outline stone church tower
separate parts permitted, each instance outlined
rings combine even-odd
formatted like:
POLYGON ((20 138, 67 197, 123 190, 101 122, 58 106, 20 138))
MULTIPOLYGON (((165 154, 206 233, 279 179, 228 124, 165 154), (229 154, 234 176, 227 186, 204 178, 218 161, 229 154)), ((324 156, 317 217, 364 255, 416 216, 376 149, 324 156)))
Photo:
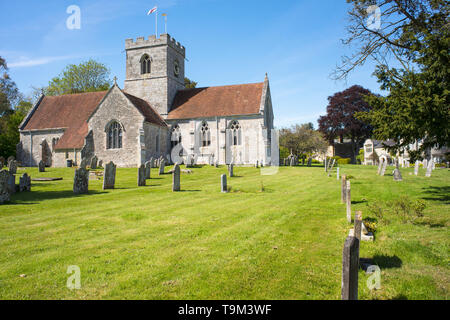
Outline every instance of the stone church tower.
POLYGON ((154 34, 146 40, 142 37, 137 38, 135 42, 131 39, 127 39, 125 43, 126 55, 126 77, 124 85, 124 91, 130 94, 145 100, 165 119, 169 112, 177 91, 184 88, 185 62, 185 48, 167 34, 162 34, 158 39, 154 34))

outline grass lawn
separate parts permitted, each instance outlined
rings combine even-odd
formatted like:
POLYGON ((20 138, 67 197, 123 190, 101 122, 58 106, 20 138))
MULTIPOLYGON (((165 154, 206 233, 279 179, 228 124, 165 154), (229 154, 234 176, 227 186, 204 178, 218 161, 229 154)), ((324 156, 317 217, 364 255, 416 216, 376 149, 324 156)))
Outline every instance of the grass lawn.
MULTIPOLYGON (((0 299, 339 299, 341 287, 342 249, 350 227, 346 220, 345 206, 340 203, 340 184, 335 175, 328 178, 322 167, 281 167, 277 175, 261 176, 259 169, 235 167, 235 178, 227 178, 233 192, 220 194, 220 175, 227 172, 225 166, 219 167, 192 168, 193 174, 182 174, 181 185, 183 192, 173 193, 171 189, 171 175, 158 176, 154 168, 146 187, 137 187, 137 169, 118 169, 115 190, 102 191, 102 180, 89 180, 90 195, 75 196, 72 191, 74 170, 70 168, 47 168, 47 172, 40 174, 36 168, 19 168, 17 177, 25 172, 34 177, 63 177, 62 181, 32 183, 32 192, 13 195, 11 203, 0 206, 0 299), (66 286, 68 265, 78 265, 81 270, 81 290, 69 290, 66 286)), ((376 218, 369 210, 368 205, 381 201, 391 201, 401 196, 425 200, 427 205, 423 217, 412 223, 404 223, 394 218, 387 225, 378 221, 374 243, 361 243, 360 257, 372 258, 381 269, 381 290, 370 291, 365 284, 369 276, 359 270, 359 299, 448 299, 450 286, 449 234, 450 170, 436 169, 431 178, 425 178, 425 169, 420 169, 420 177, 412 175, 413 169, 402 169, 403 182, 394 182, 389 168, 385 177, 376 176, 377 167, 341 166, 341 174, 351 175, 353 210, 362 210, 364 217, 376 218)))

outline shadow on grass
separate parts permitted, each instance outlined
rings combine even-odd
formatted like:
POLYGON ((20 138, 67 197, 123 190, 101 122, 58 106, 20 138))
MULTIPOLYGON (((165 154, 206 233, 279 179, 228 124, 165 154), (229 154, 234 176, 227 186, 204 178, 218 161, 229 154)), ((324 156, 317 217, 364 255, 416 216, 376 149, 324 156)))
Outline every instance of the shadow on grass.
POLYGON ((444 186, 440 187, 430 186, 431 187, 424 188, 424 193, 428 194, 431 196, 429 197, 423 197, 422 199, 426 200, 437 201, 441 201, 445 203, 446 204, 450 204, 450 186, 444 186))
POLYGON ((49 200, 58 199, 79 197, 89 195, 94 195, 108 193, 105 191, 99 191, 89 190, 88 194, 79 194, 81 195, 76 194, 71 190, 67 190, 63 191, 36 191, 17 193, 13 195, 10 204, 14 205, 17 204, 29 204, 23 202, 36 201, 49 200))
POLYGON ((351 204, 355 204, 366 203, 369 201, 365 200, 361 200, 359 201, 351 201, 351 204))
POLYGON ((378 265, 381 269, 383 269, 400 268, 402 265, 402 261, 399 257, 395 255, 391 256, 385 255, 375 255, 373 258, 374 264, 378 265))

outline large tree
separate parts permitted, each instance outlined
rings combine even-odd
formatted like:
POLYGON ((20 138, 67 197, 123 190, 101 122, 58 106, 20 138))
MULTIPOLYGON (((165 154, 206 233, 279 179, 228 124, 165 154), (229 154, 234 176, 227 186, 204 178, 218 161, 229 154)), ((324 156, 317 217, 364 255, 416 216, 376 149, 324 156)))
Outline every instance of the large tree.
POLYGON ((329 103, 327 107, 327 114, 320 117, 318 121, 319 125, 319 131, 323 133, 327 140, 333 145, 335 138, 340 138, 341 142, 344 137, 350 138, 352 143, 352 159, 355 161, 359 146, 364 142, 364 140, 371 136, 372 130, 371 126, 355 117, 356 112, 362 112, 369 111, 371 108, 365 98, 373 95, 369 90, 357 85, 355 85, 343 91, 336 93, 328 98, 329 103))
POLYGON ((6 112, 13 109, 14 105, 17 103, 20 98, 19 91, 14 81, 12 81, 8 73, 8 69, 6 61, 0 56, 0 116, 6 112))
POLYGON ((320 132, 316 131, 311 123, 305 124, 292 126, 291 128, 285 128, 280 130, 279 139, 280 149, 284 149, 288 152, 292 151, 295 155, 308 154, 322 153, 326 152, 328 144, 320 132))
POLYGON ((450 44, 449 16, 450 10, 449 0, 348 0, 352 5, 349 15, 348 37, 343 43, 359 48, 350 56, 343 58, 343 62, 334 74, 336 78, 345 78, 353 69, 371 59, 378 63, 374 74, 378 79, 382 89, 388 90, 388 95, 384 97, 370 96, 367 101, 373 106, 373 110, 359 114, 359 118, 372 124, 375 129, 375 137, 379 139, 393 139, 397 142, 391 149, 396 150, 404 148, 418 140, 423 140, 422 151, 434 146, 450 146, 449 126, 450 120, 449 78, 450 66, 449 52, 450 44), (367 23, 369 5, 376 5, 380 11, 381 24, 374 26, 367 23), (394 61, 399 67, 393 66, 394 61))
POLYGON ((48 87, 44 89, 46 95, 59 95, 77 93, 100 91, 107 90, 112 84, 111 80, 109 79, 110 73, 109 69, 103 64, 92 59, 83 62, 78 65, 70 64, 62 71, 60 75, 52 79, 49 83, 48 87))

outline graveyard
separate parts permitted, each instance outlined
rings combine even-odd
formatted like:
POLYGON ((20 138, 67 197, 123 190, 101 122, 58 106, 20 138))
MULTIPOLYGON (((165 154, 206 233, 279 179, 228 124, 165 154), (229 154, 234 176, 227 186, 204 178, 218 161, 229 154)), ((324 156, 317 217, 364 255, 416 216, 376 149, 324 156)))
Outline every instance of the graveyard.
MULTIPOLYGON (((90 169, 88 194, 75 193, 73 189, 75 168, 47 168, 42 172, 37 168, 17 167, 16 185, 24 173, 31 177, 31 191, 14 193, 9 202, 0 205, 0 298, 5 299, 341 299, 342 257, 344 243, 353 225, 347 221, 346 205, 341 202, 341 180, 337 178, 335 169, 328 175, 321 163, 310 166, 280 167, 275 175, 261 175, 261 168, 234 166, 232 177, 226 166, 180 166, 174 171, 181 174, 177 180, 170 173, 174 166, 167 166, 160 176, 158 168, 152 168, 143 181, 138 181, 138 168, 116 168, 114 188, 103 188, 103 168, 90 169), (67 267, 76 264, 81 270, 81 290, 70 290, 66 287, 67 267), (225 191, 221 184, 224 179, 228 185, 225 191)), ((435 168, 430 178, 425 176, 425 169, 420 168, 418 175, 414 175, 414 167, 400 169, 402 181, 394 181, 394 167, 388 167, 384 176, 377 175, 377 166, 339 165, 339 173, 351 181, 351 215, 361 210, 364 223, 373 232, 374 241, 361 241, 359 255, 381 269, 381 287, 376 290, 369 290, 366 283, 370 276, 362 268, 358 272, 358 299, 449 299, 449 216, 450 190, 448 169, 435 168)))

